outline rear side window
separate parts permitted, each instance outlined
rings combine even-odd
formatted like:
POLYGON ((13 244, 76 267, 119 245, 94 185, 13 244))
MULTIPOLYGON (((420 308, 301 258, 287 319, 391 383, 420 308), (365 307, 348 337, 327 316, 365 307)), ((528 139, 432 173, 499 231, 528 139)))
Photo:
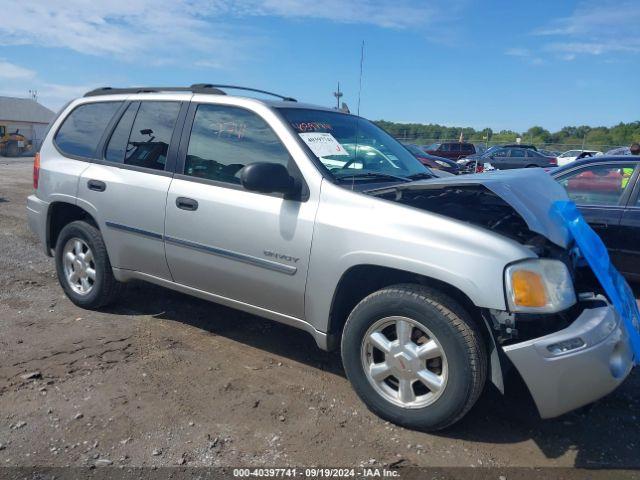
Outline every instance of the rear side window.
POLYGON ((180 107, 179 102, 145 101, 138 104, 131 104, 118 123, 108 144, 105 159, 112 162, 164 171, 169 145, 180 107))
POLYGON ((139 104, 137 103, 132 103, 127 108, 127 109, 119 121, 109 141, 105 155, 105 160, 118 163, 123 163, 128 144, 128 142, 132 127, 139 104))
POLYGON ((273 131, 264 120, 254 113, 237 107, 214 105, 201 105, 197 107, 189 142, 184 173, 190 176, 234 184, 240 184, 239 172, 245 165, 256 162, 279 163, 287 167, 290 155, 273 131))
POLYGON ((97 147, 103 134, 105 129, 113 116, 121 105, 122 102, 101 102, 81 105, 75 108, 67 117, 57 132, 54 141, 59 150, 66 155, 84 157, 90 158, 95 156, 97 147))

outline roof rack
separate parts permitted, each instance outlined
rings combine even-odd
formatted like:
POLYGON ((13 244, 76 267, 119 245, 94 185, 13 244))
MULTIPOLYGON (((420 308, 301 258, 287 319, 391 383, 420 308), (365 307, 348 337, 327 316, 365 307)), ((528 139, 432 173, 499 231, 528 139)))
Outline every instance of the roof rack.
POLYGON ((123 88, 103 87, 95 89, 85 93, 84 97, 88 97, 115 94, 155 93, 160 92, 185 92, 200 93, 220 95, 227 95, 221 88, 238 90, 254 92, 272 96, 279 98, 284 101, 297 102, 295 98, 284 96, 278 94, 263 90, 246 87, 231 85, 201 84, 194 84, 188 87, 139 87, 123 88))

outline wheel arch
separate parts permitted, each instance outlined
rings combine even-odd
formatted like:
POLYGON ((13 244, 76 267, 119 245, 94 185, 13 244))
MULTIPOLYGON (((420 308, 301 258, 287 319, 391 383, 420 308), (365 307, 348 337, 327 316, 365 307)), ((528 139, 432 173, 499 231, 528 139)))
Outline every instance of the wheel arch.
POLYGON ((457 287, 441 280, 413 272, 371 264, 354 265, 344 272, 337 285, 332 299, 327 328, 327 346, 330 351, 339 347, 343 329, 349 314, 360 301, 373 292, 392 285, 410 283, 427 286, 443 293, 457 302, 469 313, 482 335, 487 350, 488 373, 492 382, 500 391, 504 392, 503 372, 493 331, 483 315, 483 309, 475 305, 468 295, 457 287))
POLYGON ((89 223, 99 230, 99 225, 93 216, 86 210, 75 204, 63 201, 55 201, 50 204, 47 213, 46 245, 48 252, 55 248, 57 239, 64 226, 74 221, 83 220, 89 223))

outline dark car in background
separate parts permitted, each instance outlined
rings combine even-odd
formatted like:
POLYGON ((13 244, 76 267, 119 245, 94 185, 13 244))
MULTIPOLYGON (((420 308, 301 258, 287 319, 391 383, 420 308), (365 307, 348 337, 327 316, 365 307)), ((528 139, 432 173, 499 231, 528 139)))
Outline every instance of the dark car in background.
POLYGON ((529 168, 533 167, 548 168, 557 167, 557 157, 548 157, 532 149, 519 147, 502 147, 493 151, 488 151, 480 158, 480 162, 486 162, 491 163, 496 169, 505 170, 503 169, 529 168))
POLYGON ((464 157, 475 154, 476 152, 475 146, 471 143, 465 142, 436 142, 424 148, 427 153, 453 160, 457 160, 464 157))
POLYGON ((535 145, 529 144, 519 144, 515 143, 517 144, 509 144, 503 145, 503 147, 508 148, 521 148, 528 149, 536 151, 538 151, 537 147, 535 145))
POLYGON ((422 147, 414 144, 406 144, 405 147, 424 165, 430 168, 445 171, 454 174, 458 174, 459 168, 456 162, 443 157, 436 156, 425 152, 422 147))
POLYGON ((573 162, 554 170, 552 175, 567 191, 568 195, 578 206, 587 221, 603 240, 608 249, 611 260, 618 270, 630 281, 640 281, 640 183, 638 179, 640 175, 640 156, 596 156, 573 162))
POLYGON ((466 160, 477 160, 494 152, 503 147, 499 145, 495 145, 486 149, 482 152, 477 152, 473 154, 469 155, 466 156, 458 160, 457 164, 464 163, 461 161, 466 160))

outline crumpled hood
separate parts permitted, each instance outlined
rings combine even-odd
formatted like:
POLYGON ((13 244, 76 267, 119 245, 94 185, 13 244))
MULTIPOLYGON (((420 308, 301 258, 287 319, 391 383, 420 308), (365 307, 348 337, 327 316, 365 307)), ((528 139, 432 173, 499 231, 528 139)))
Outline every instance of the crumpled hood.
POLYGON ((564 188, 548 174, 539 168, 507 170, 488 173, 448 177, 424 180, 389 187, 367 192, 378 196, 387 192, 394 191, 400 194, 406 191, 435 190, 461 186, 483 186, 498 196, 518 213, 526 223, 530 230, 543 236, 561 247, 566 248, 571 240, 568 230, 559 222, 554 221, 551 217, 551 206, 555 201, 562 200, 567 201, 568 197, 564 188))

